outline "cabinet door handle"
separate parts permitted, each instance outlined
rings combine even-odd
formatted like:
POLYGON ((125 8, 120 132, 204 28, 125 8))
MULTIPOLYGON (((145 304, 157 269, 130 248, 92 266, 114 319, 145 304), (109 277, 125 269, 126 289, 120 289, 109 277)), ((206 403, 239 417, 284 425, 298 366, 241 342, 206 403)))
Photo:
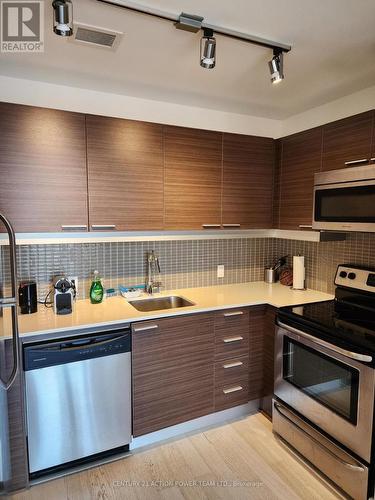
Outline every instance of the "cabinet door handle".
POLYGON ((223 368, 226 369, 228 369, 241 366, 243 365, 243 362, 239 361, 234 361, 229 363, 223 364, 223 368))
POLYGON ((225 228, 236 228, 241 227, 241 224, 237 223, 239 224, 224 224, 222 225, 224 229, 225 228))
POLYGON ((243 390, 243 387, 241 386, 234 386, 229 388, 223 389, 223 393, 225 394, 229 394, 235 392, 237 392, 243 390))
POLYGON ((231 317, 243 315, 245 313, 242 311, 234 311, 236 312, 232 312, 224 313, 223 316, 226 317, 231 317))
POLYGON ((308 225, 302 224, 298 226, 300 227, 298 228, 305 229, 312 229, 312 225, 308 225))
POLYGON ((350 166, 350 165, 354 165, 364 163, 368 163, 369 161, 369 159, 365 158, 363 159, 361 159, 349 161, 345 162, 345 165, 350 166))
POLYGON ((202 228, 207 229, 221 228, 221 225, 219 224, 202 224, 202 228))
POLYGON ((243 337, 241 336, 236 336, 232 337, 224 338, 223 341, 225 343, 230 343, 237 342, 243 340, 243 337))
POLYGON ((91 225, 91 229, 94 230, 114 230, 116 229, 116 225, 112 224, 94 224, 96 225, 91 225))
POLYGON ((88 226, 83 224, 81 225, 61 225, 61 229, 64 231, 74 231, 83 230, 87 230, 88 226))
POLYGON ((136 327, 137 326, 133 327, 134 334, 135 333, 142 332, 144 331, 155 330, 159 328, 158 325, 154 324, 153 325, 149 325, 136 327))
POLYGON ((375 160, 375 156, 374 158, 370 158, 370 161, 374 162, 375 160))

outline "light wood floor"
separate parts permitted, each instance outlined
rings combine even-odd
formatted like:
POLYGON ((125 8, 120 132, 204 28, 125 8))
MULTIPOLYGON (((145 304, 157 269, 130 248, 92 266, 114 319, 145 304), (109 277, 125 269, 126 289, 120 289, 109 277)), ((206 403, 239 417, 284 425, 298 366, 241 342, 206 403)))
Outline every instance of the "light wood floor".
POLYGON ((243 499, 328 500, 340 498, 299 461, 295 459, 279 441, 273 436, 270 423, 262 414, 256 414, 245 419, 142 451, 122 460, 32 487, 30 490, 11 496, 11 500, 47 500, 136 499, 191 500, 202 499, 239 500, 243 499), (244 485, 232 485, 236 482, 245 481, 244 485), (196 484, 183 484, 190 481, 196 484))

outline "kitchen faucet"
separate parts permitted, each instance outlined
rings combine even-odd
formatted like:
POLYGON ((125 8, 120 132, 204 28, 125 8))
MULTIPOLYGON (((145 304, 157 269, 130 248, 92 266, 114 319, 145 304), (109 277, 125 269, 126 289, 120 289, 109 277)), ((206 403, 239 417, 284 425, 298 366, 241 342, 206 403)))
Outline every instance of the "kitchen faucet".
POLYGON ((155 281, 155 275, 157 271, 160 276, 161 271, 158 257, 152 249, 147 255, 147 262, 148 266, 147 271, 146 292, 149 294, 153 294, 156 289, 159 292, 162 284, 161 281, 155 281))

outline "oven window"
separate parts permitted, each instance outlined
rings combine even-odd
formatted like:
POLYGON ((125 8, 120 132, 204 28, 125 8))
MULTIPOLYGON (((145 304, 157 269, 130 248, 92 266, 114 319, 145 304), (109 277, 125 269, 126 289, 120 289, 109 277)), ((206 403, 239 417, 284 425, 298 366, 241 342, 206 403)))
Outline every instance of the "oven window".
POLYGON ((375 222, 375 184, 369 186, 365 186, 317 190, 315 194, 315 221, 340 222, 375 222))
POLYGON ((357 421, 357 417, 359 380, 359 371, 323 354, 313 349, 307 347, 287 337, 284 337, 283 370, 283 376, 285 380, 299 389, 303 392, 345 419, 356 425, 357 421))

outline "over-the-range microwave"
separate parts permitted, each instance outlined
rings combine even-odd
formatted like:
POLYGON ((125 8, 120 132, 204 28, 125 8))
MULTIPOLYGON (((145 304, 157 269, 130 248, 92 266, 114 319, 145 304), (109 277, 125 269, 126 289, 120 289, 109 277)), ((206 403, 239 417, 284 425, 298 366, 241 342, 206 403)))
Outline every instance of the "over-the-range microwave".
POLYGON ((375 164, 365 166, 340 169, 315 174, 314 191, 313 225, 313 229, 321 230, 375 232, 375 164))

